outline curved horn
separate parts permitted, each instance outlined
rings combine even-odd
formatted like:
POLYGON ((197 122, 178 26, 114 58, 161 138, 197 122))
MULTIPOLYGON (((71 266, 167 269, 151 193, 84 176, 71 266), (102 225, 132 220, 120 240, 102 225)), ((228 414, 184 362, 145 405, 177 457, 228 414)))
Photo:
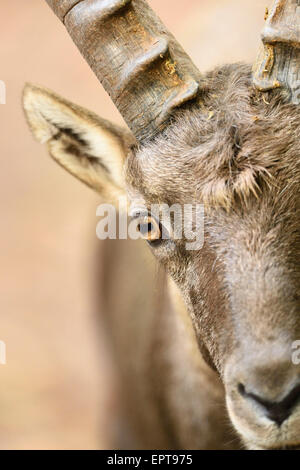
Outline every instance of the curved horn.
POLYGON ((200 75, 194 64, 144 0, 45 0, 64 24, 73 40, 112 99, 135 136, 140 141, 150 138, 163 128, 175 109, 198 96, 200 75))
POLYGON ((265 27, 262 34, 263 47, 259 55, 257 62, 254 67, 254 73, 253 77, 255 86, 261 91, 266 91, 277 88, 282 87, 288 92, 290 101, 295 104, 300 104, 300 0, 276 0, 274 5, 268 16, 265 27))

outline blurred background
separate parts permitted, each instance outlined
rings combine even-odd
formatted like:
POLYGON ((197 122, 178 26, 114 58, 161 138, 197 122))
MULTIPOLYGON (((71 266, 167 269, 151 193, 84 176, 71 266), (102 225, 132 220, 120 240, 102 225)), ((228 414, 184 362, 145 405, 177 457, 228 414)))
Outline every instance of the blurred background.
MULTIPOLYGON (((21 108, 22 85, 27 81, 43 85, 111 120, 122 124, 122 119, 78 52, 62 26, 43 0, 0 0, 0 77, 7 85, 7 103, 0 106, 0 155, 1 159, 0 206, 1 221, 0 240, 1 259, 0 266, 0 339, 7 344, 7 365, 0 365, 0 449, 104 449, 110 447, 108 424, 115 409, 115 376, 108 351, 105 335, 101 329, 99 306, 95 300, 96 273, 95 264, 100 261, 99 251, 105 249, 105 242, 97 241, 95 232, 96 220, 97 195, 63 171, 49 158, 45 149, 34 141, 26 125, 21 108)), ((259 46, 259 35, 263 25, 265 8, 271 4, 270 0, 149 0, 152 6, 190 54, 201 70, 206 70, 218 64, 231 61, 253 61, 259 46)))

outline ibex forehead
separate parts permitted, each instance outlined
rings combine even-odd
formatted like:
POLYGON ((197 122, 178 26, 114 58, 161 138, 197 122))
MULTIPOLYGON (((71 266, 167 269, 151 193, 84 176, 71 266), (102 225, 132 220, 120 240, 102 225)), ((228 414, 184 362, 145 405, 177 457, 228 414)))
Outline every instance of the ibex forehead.
POLYGON ((152 141, 145 144, 127 160, 127 179, 130 186, 139 190, 147 200, 155 201, 191 203, 196 200, 215 206, 230 208, 236 197, 244 203, 251 197, 260 198, 262 186, 273 192, 280 187, 280 192, 288 184, 292 175, 294 182, 300 180, 299 167, 300 143, 297 137, 300 120, 299 108, 290 104, 278 107, 276 94, 267 101, 258 96, 251 84, 249 67, 239 64, 233 66, 220 68, 209 76, 209 86, 199 102, 192 107, 179 111, 165 132, 152 141), (290 132, 285 132, 288 124, 290 132))

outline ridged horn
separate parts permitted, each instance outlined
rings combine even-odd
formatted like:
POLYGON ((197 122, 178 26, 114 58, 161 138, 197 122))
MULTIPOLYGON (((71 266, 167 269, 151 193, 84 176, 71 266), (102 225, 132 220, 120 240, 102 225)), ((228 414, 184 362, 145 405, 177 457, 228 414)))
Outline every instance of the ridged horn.
POLYGON ((45 0, 64 24, 76 45, 112 99, 139 142, 150 138, 163 129, 175 109, 192 100, 196 99, 199 93, 201 77, 196 67, 181 47, 144 0, 45 0))
POLYGON ((300 104, 300 0, 276 0, 273 7, 268 15, 262 35, 263 46, 253 70, 253 77, 255 86, 261 91, 268 91, 280 87, 286 90, 289 101, 295 104, 300 104))

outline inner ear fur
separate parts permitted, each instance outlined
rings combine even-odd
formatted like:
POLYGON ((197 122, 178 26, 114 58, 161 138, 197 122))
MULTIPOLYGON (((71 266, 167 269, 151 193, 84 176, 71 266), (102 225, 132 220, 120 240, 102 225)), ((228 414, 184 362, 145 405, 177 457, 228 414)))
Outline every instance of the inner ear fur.
POLYGON ((89 111, 64 99, 50 90, 37 86, 27 84, 24 89, 23 99, 25 114, 29 125, 35 137, 39 142, 47 145, 50 155, 64 168, 79 179, 102 195, 106 201, 113 200, 124 193, 124 183, 123 168, 126 157, 132 146, 136 143, 134 137, 129 131, 101 118, 89 111))

